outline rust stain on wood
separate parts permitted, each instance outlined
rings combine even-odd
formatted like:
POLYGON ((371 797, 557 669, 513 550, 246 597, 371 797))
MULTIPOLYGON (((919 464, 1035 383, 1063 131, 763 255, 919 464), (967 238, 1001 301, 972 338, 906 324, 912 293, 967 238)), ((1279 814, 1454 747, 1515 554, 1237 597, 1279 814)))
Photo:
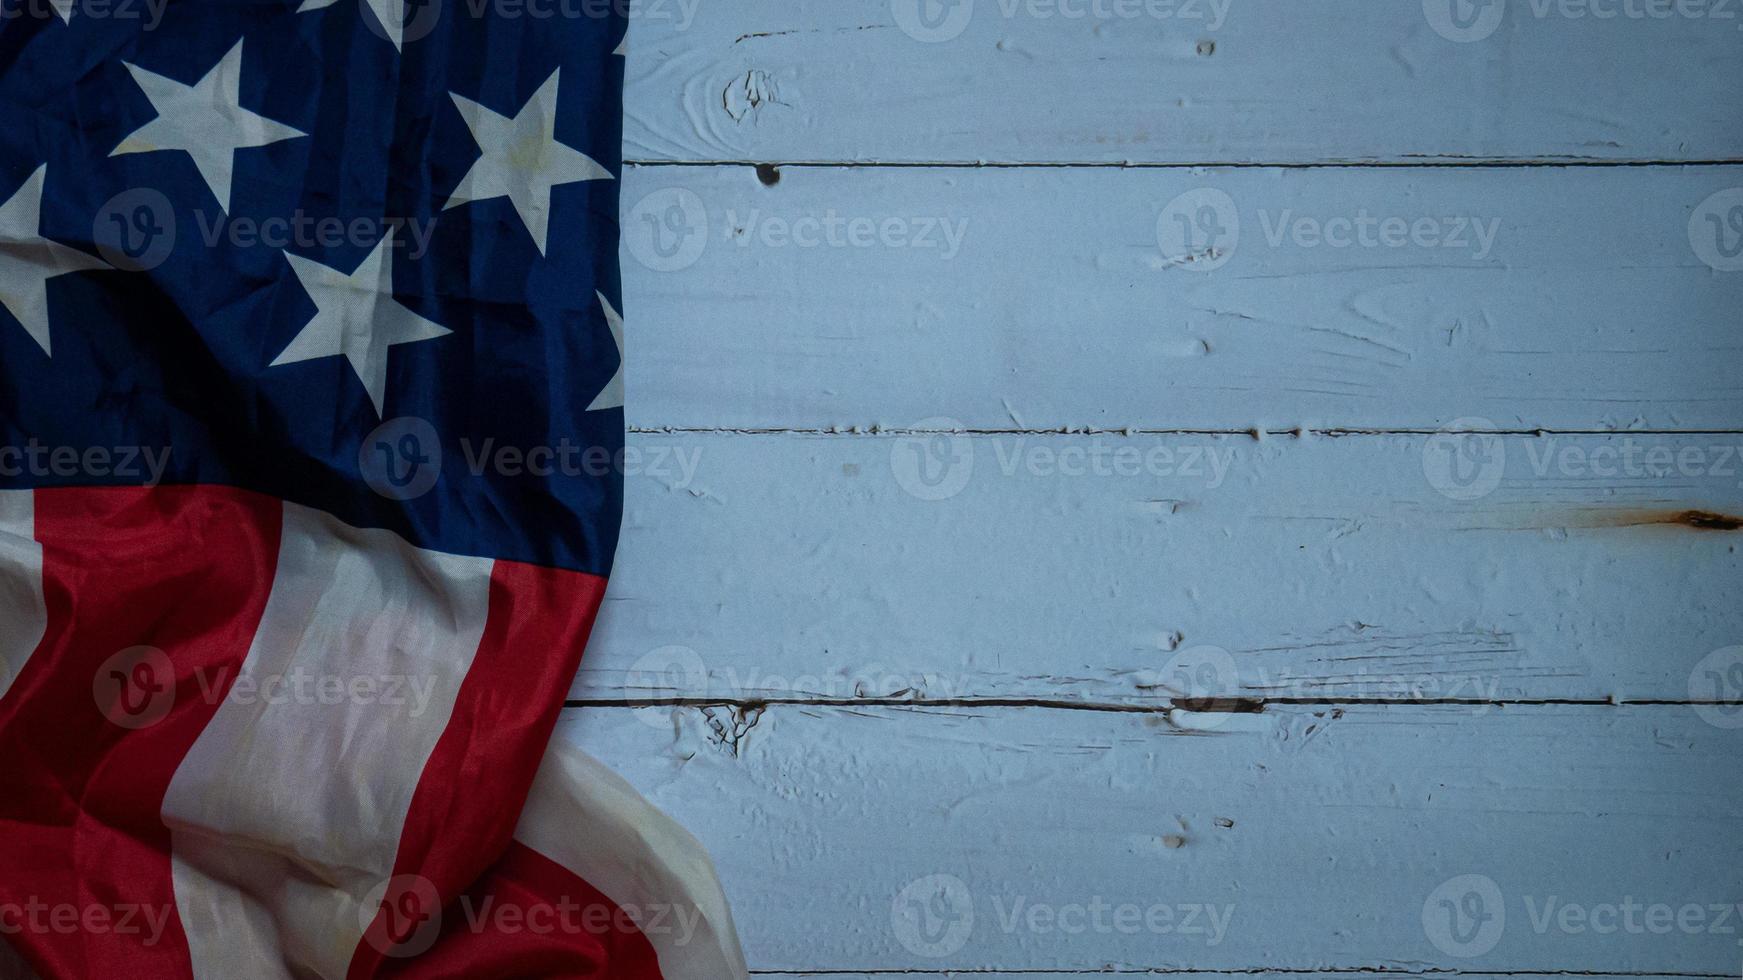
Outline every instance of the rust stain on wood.
POLYGON ((1679 510, 1680 511, 1632 510, 1609 512, 1597 512, 1590 515, 1591 522, 1578 525, 1590 527, 1632 527, 1663 526, 1705 531, 1736 531, 1743 528, 1743 517, 1729 514, 1697 509, 1679 510))

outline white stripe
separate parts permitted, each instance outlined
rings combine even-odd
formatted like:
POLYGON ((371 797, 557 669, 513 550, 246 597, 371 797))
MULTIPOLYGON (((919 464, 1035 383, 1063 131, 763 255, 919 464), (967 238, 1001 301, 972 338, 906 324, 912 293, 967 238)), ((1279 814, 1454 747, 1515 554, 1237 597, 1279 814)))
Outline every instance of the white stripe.
POLYGON ((34 516, 35 491, 0 491, 0 697, 4 697, 26 662, 40 644, 46 632, 47 617, 43 594, 42 548, 35 539, 34 516))
POLYGON ((705 849, 695 838, 644 799, 625 780, 559 737, 547 751, 514 838, 570 870, 631 914, 644 913, 649 924, 658 913, 660 927, 643 930, 656 952, 664 980, 722 980, 749 977, 730 912, 705 849))
POLYGON ((177 904, 198 978, 343 976, 373 910, 359 909, 367 892, 390 877, 411 800, 430 755, 447 722, 486 625, 492 561, 422 552, 387 531, 352 529, 319 512, 287 504, 279 564, 263 618, 237 683, 178 769, 167 792, 162 815, 174 834, 172 866, 177 904), (332 686, 365 682, 376 683, 375 694, 342 695, 332 686), (407 684, 389 704, 384 685, 394 678, 407 684), (274 677, 291 682, 271 689, 274 677))

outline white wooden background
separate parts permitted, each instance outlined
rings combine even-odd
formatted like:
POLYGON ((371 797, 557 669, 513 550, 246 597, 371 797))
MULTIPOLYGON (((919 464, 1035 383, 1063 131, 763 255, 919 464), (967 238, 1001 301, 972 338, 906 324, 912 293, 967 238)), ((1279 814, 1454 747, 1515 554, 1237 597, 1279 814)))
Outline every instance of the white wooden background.
POLYGON ((755 971, 772 975, 1070 977, 1103 972, 1202 976, 1384 972, 1495 976, 1743 976, 1743 566, 1743 274, 1702 242, 1743 203, 1743 161, 1743 2, 1516 0, 1471 8, 1480 37, 1454 41, 1442 0, 971 1, 926 8, 908 0, 641 0, 628 43, 624 249, 632 458, 625 535, 606 611, 562 728, 693 829, 716 855, 755 971), (1201 247, 1170 246, 1176 203, 1228 202, 1240 230, 1201 247), (1327 245, 1313 234, 1363 216, 1412 229, 1400 246, 1327 245), (1475 899, 1500 928, 1449 933, 1448 909, 1475 899), (1172 917, 1163 922, 1085 917, 1098 904, 1172 917))

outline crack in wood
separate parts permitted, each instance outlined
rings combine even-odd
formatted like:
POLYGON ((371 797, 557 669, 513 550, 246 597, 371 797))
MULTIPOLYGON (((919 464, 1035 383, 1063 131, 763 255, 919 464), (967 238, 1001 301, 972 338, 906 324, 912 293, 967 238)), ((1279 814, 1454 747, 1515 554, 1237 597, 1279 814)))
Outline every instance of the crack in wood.
MULTIPOLYGON (((1743 166, 1743 158, 1712 158, 1681 160, 1653 159, 1543 158, 1470 158, 1442 157, 1389 160, 1336 159, 1304 162, 1249 161, 1161 162, 1112 161, 1057 161, 1053 162, 991 161, 854 161, 798 160, 776 161, 776 166, 835 169, 1021 169, 1172 170, 1229 169, 1507 169, 1540 168, 1554 169, 1728 167, 1743 166)), ((736 159, 657 160, 637 158, 623 161, 629 167, 753 167, 757 161, 736 159)))
POLYGON ((1258 714, 1273 706, 1330 707, 1359 706, 1410 708, 1428 706, 1519 708, 1563 706, 1616 708, 1629 707, 1743 707, 1743 700, 1582 698, 1467 698, 1295 697, 1184 698, 1142 704, 1031 697, 871 698, 786 697, 742 699, 718 697, 589 698, 565 700, 566 709, 672 707, 703 709, 730 709, 759 715, 768 706, 851 708, 860 707, 941 708, 1029 708, 1046 710, 1161 715, 1177 711, 1200 713, 1258 714))
POLYGON ((1657 428, 1629 429, 1580 429, 1560 428, 1488 429, 1397 427, 1299 427, 1284 429, 1238 428, 1193 428, 1064 426, 1048 428, 996 427, 922 428, 870 424, 865 425, 813 427, 791 426, 629 426, 627 432, 638 435, 855 436, 972 435, 997 436, 1235 436, 1255 439, 1315 436, 1331 438, 1408 435, 1477 434, 1495 436, 1540 437, 1567 436, 1743 436, 1743 429, 1679 429, 1657 428))

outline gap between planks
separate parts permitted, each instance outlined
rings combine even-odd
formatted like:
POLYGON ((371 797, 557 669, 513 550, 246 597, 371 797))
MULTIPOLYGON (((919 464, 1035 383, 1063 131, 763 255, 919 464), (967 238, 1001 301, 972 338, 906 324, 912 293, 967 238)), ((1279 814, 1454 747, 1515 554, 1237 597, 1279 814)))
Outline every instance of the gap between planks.
POLYGON ((1336 160, 1301 162, 1255 161, 1153 162, 1118 161, 1106 162, 932 161, 839 161, 817 160, 761 161, 742 159, 703 159, 687 160, 625 159, 625 167, 751 167, 837 169, 1038 169, 1138 170, 1265 169, 1513 169, 1743 167, 1743 159, 1727 158, 1678 160, 1656 159, 1611 160, 1578 158, 1507 159, 1503 158, 1407 158, 1395 160, 1336 160))
POLYGON ((1743 700, 1696 699, 1555 698, 1377 698, 1329 697, 1249 697, 1160 699, 1153 705, 1030 697, 882 698, 780 697, 752 698, 681 697, 604 699, 565 699, 564 709, 677 707, 694 709, 729 708, 738 711, 754 711, 773 706, 843 708, 1013 708, 1100 713, 1164 715, 1179 711, 1202 714, 1261 714, 1269 707, 1317 706, 1334 707, 1364 706, 1414 708, 1429 706, 1520 708, 1575 706, 1616 708, 1637 707, 1743 707, 1743 700))
POLYGON ((1664 973, 1660 971, 1625 973, 1595 973, 1589 970, 1493 970, 1477 971, 1455 970, 1397 970, 1388 966, 1331 966, 1322 970, 1297 970, 1256 966, 1247 970, 1177 970, 1168 967, 1151 970, 1122 970, 1118 968, 1103 970, 751 970, 751 977, 1132 977, 1469 977, 1474 978, 1517 977, 1521 980, 1554 977, 1586 977, 1616 980, 1626 977, 1650 977, 1656 980, 1731 980, 1731 973, 1664 973))
POLYGON ((1474 434, 1533 437, 1562 436, 1650 436, 1743 435, 1743 428, 1669 428, 1609 429, 1578 428, 1370 427, 1216 428, 1101 427, 1079 426, 1045 428, 983 427, 918 428, 871 423, 866 425, 813 427, 788 426, 753 427, 653 426, 627 425, 627 432, 634 435, 855 436, 963 435, 1006 436, 1098 435, 1111 436, 1225 436, 1257 438, 1346 437, 1411 435, 1474 434))

